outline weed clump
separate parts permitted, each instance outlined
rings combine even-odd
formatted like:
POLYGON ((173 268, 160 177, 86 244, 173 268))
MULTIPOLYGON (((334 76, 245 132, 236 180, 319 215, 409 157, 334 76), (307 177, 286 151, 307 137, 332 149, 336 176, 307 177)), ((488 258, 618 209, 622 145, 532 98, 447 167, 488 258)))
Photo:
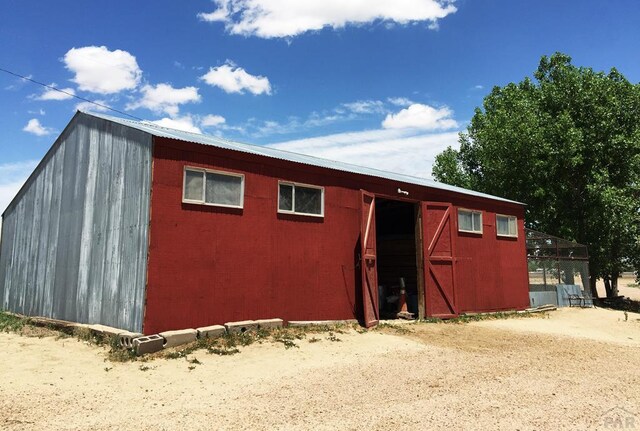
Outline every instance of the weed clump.
POLYGON ((108 341, 109 343, 109 350, 107 354, 108 359, 113 362, 127 362, 134 361, 139 357, 133 349, 125 348, 120 346, 117 337, 109 337, 108 341))
POLYGON ((326 338, 330 341, 335 342, 341 342, 342 340, 336 336, 335 335, 333 331, 330 331, 329 334, 330 335, 326 338))
POLYGON ((6 312, 0 311, 0 332, 20 332, 23 328, 28 322, 28 319, 18 316, 6 312))
POLYGON ((221 356, 232 355, 236 354, 240 352, 239 349, 235 348, 221 347, 212 347, 206 350, 211 354, 215 354, 221 356))
MULTIPOLYGON (((189 355, 198 350, 202 350, 209 354, 224 356, 239 354, 241 348, 257 343, 267 342, 281 344, 287 349, 300 349, 299 341, 307 339, 311 343, 316 343, 321 341, 320 335, 328 335, 325 339, 335 342, 343 341, 335 334, 345 334, 349 330, 355 330, 362 334, 368 330, 349 324, 339 324, 333 325, 327 324, 268 329, 264 328, 237 333, 228 333, 218 338, 200 338, 189 344, 176 348, 166 349, 156 353, 138 356, 134 349, 121 346, 117 337, 109 336, 82 326, 62 329, 53 327, 49 330, 40 323, 11 313, 0 311, 0 332, 14 332, 32 336, 37 333, 56 336, 56 340, 73 336, 79 341, 107 349, 105 361, 116 362, 139 361, 143 363, 156 358, 173 359, 185 358, 190 364, 189 369, 201 364, 197 358, 189 359, 189 355)), ((147 371, 151 368, 144 365, 140 365, 140 371, 147 371)), ((113 367, 105 367, 106 372, 110 371, 113 367)))

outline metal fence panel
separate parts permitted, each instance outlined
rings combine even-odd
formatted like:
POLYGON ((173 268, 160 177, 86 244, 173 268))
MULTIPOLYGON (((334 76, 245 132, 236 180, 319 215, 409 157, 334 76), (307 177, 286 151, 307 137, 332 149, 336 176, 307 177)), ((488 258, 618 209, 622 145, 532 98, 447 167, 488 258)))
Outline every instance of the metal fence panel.
POLYGON ((588 252, 586 246, 539 232, 527 230, 527 247, 530 299, 531 306, 537 306, 547 304, 553 304, 561 307, 570 305, 568 298, 569 293, 584 298, 583 303, 587 305, 592 304, 591 292, 589 286, 588 252))

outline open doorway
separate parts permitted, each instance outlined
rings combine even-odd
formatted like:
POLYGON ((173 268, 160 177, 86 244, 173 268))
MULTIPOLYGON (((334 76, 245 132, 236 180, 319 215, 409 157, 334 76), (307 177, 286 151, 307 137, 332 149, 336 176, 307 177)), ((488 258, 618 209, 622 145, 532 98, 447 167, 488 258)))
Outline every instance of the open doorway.
MULTIPOLYGON (((377 271, 380 319, 396 319, 402 310, 402 291, 404 286, 406 306, 406 311, 416 318, 419 314, 419 291, 420 278, 418 274, 416 228, 418 208, 416 203, 379 198, 375 199, 376 227, 377 271)), ((403 317, 411 317, 403 313, 403 317)))

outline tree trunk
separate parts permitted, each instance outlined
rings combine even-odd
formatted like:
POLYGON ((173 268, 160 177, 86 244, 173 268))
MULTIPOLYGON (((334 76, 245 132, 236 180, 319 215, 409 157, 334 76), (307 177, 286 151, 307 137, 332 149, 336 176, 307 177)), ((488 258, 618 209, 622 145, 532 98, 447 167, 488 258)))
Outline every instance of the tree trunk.
POLYGON ((612 296, 619 296, 618 285, 619 273, 614 273, 612 274, 611 283, 611 290, 612 296))
POLYGON ((611 280, 609 275, 605 275, 603 278, 606 295, 607 298, 611 298, 612 297, 611 280))
POLYGON ((591 292, 592 298, 596 298, 595 299, 599 298, 599 297, 596 286, 597 278, 595 275, 590 275, 589 280, 589 285, 591 292))

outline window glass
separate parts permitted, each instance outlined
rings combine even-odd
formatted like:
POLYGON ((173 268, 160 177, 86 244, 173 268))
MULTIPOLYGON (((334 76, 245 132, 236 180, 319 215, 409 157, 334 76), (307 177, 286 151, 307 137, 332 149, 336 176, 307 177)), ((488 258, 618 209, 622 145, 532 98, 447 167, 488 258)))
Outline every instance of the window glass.
POLYGON ((497 233, 501 235, 509 235, 509 218, 507 217, 501 216, 497 216, 497 233))
POLYGON ((496 215, 497 233, 498 235, 509 236, 517 236, 517 218, 514 216, 510 216, 496 215))
POLYGON ((458 216, 458 220, 459 230, 472 231, 473 231, 473 220, 472 213, 467 211, 459 211, 458 216))
POLYGON ((233 206, 242 206, 242 177, 209 172, 206 172, 205 202, 208 203, 233 206))
POLYGON ((479 211, 475 211, 460 209, 458 212, 458 231, 464 231, 478 233, 482 233, 482 213, 479 211))
POLYGON ((481 214, 480 212, 473 212, 473 231, 481 232, 482 231, 482 227, 481 214))
POLYGON ((212 171, 191 169, 187 168, 184 172, 184 183, 183 200, 195 203, 230 206, 242 208, 243 203, 243 193, 244 177, 239 175, 228 174, 212 171))
POLYGON ((279 209, 285 211, 293 211, 293 186, 288 184, 279 184, 279 209))
POLYGON ((295 184, 280 183, 279 188, 278 211, 283 212, 289 212, 297 214, 312 215, 316 215, 323 216, 323 189, 318 187, 306 186, 295 184))
POLYGON ((310 214, 321 214, 322 212, 321 204, 322 196, 322 191, 319 189, 300 186, 295 186, 295 212, 310 214))
POLYGON ((203 172, 199 171, 185 170, 185 182, 184 199, 189 200, 202 201, 203 195, 203 172))

